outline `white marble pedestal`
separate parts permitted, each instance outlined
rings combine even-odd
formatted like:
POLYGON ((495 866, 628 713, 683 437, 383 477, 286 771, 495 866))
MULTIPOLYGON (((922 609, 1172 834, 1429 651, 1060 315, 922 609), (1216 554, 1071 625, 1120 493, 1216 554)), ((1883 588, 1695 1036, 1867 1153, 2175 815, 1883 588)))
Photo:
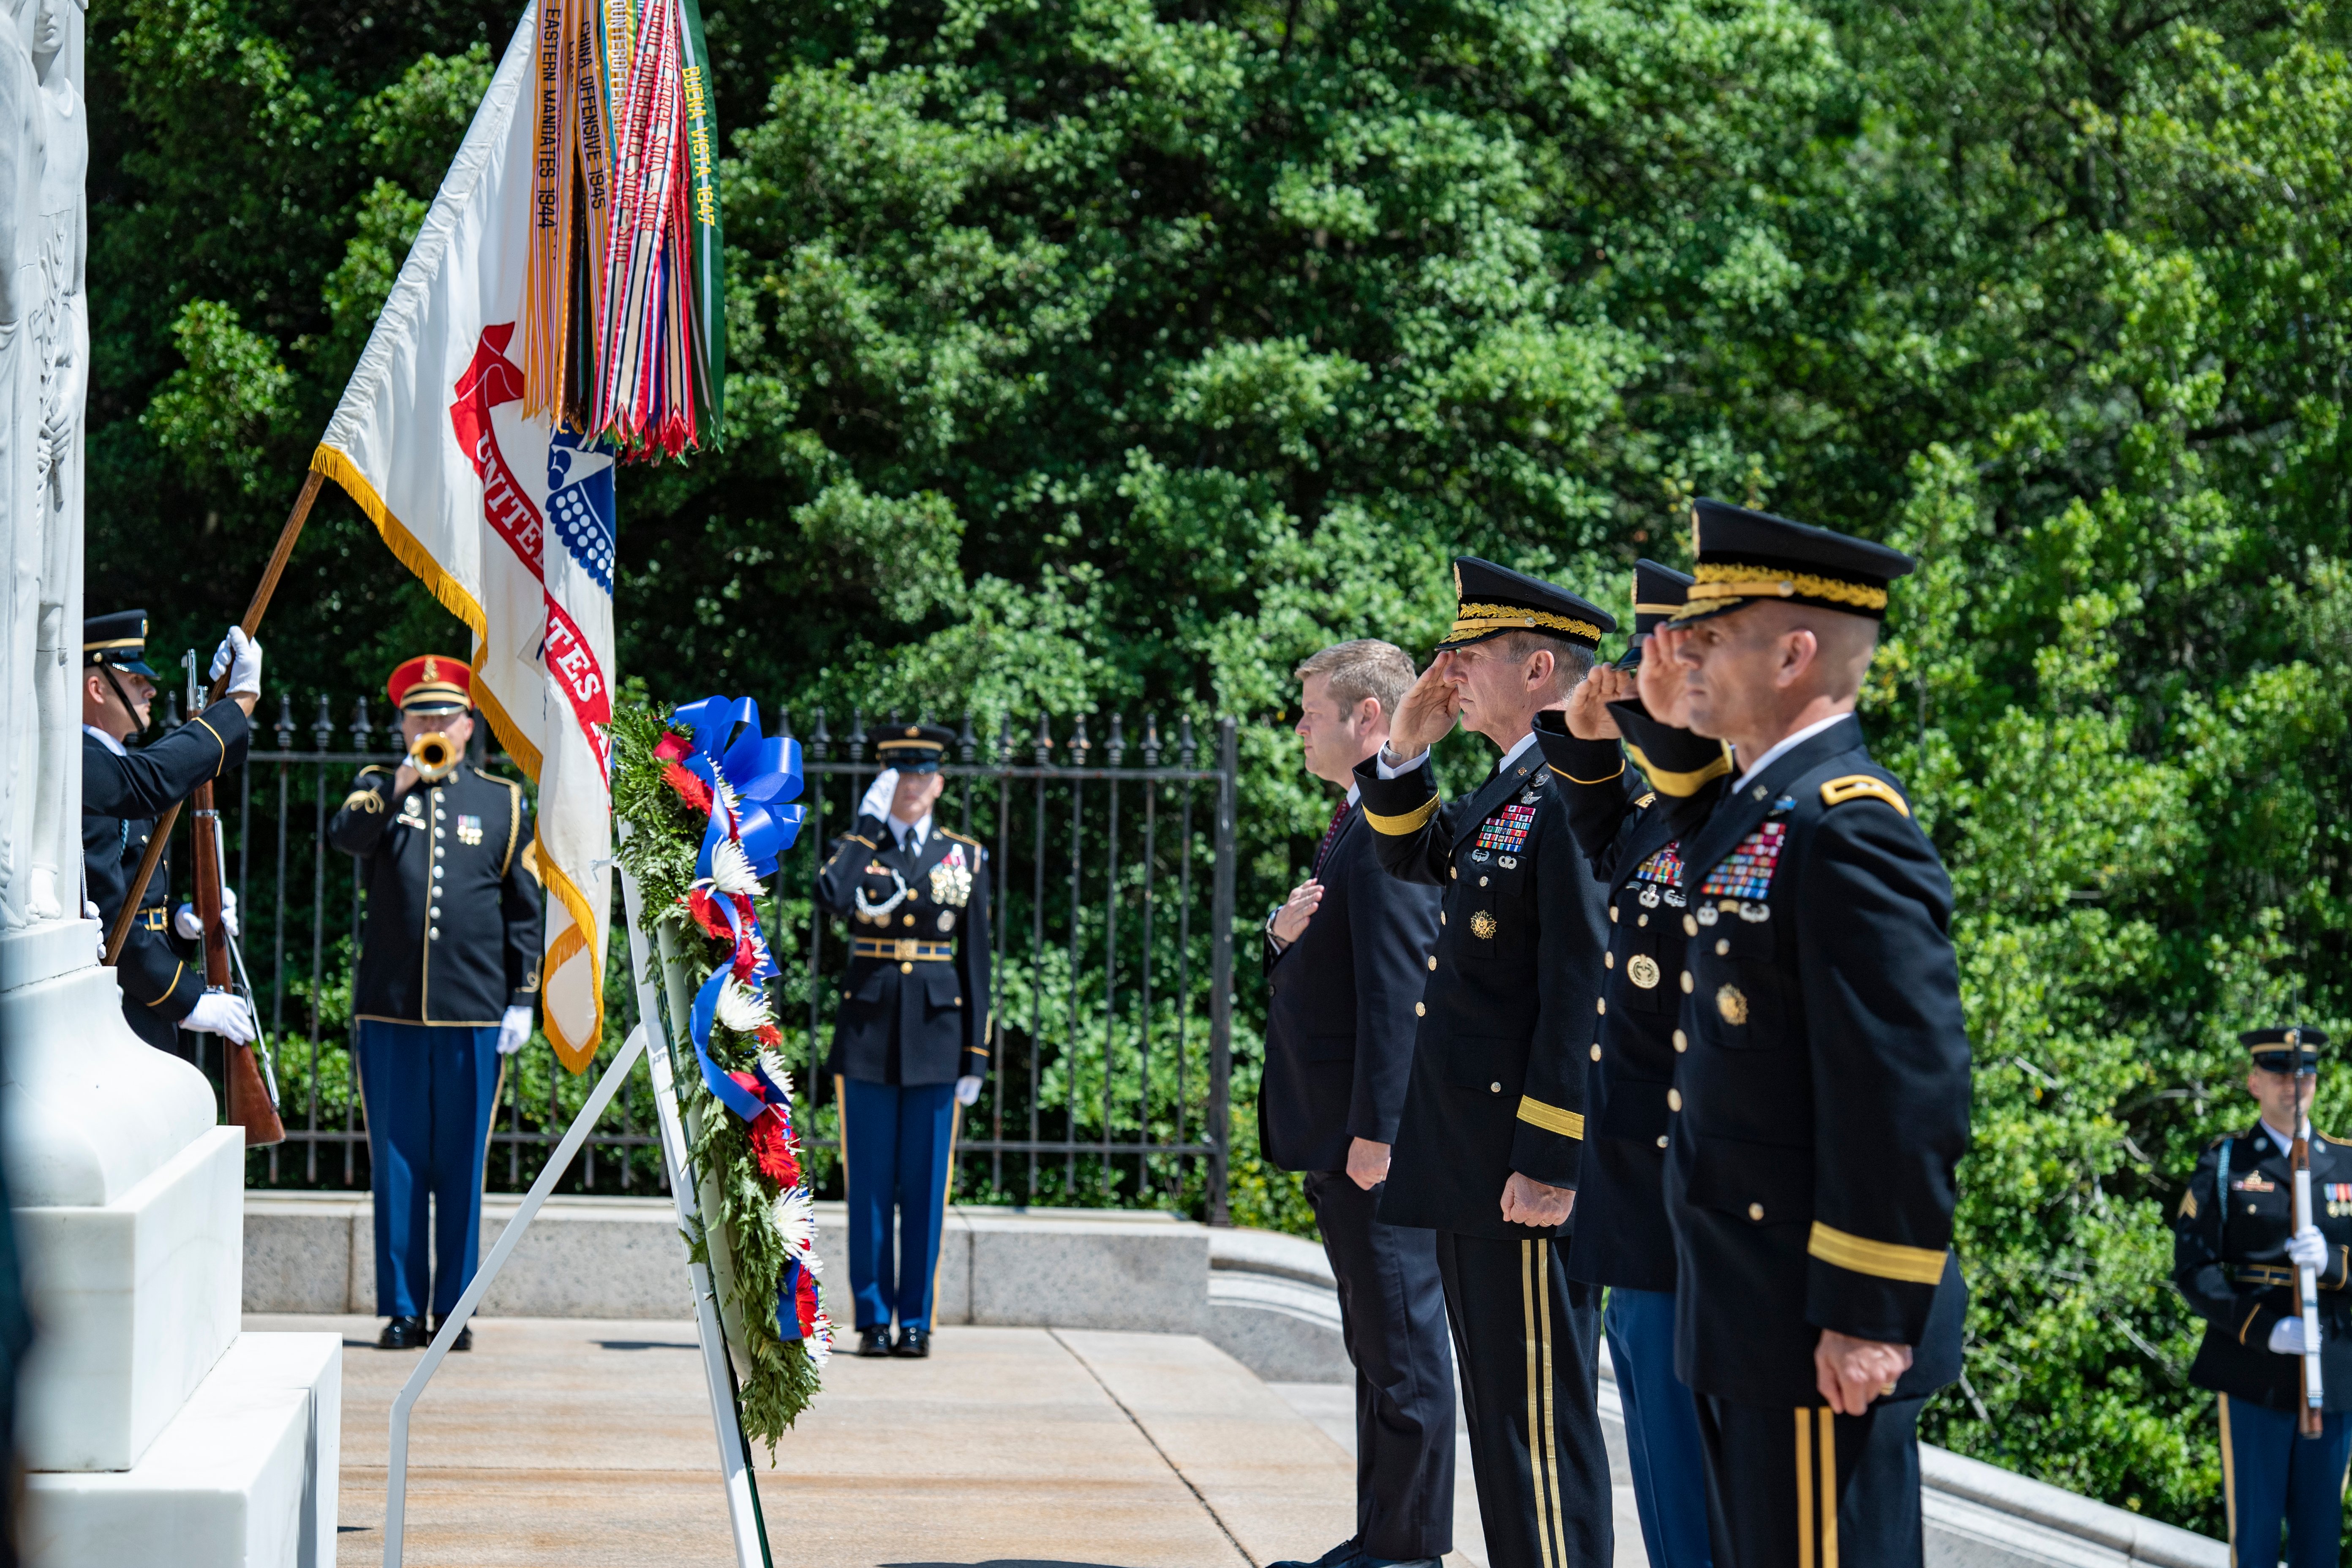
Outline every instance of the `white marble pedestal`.
POLYGON ((78 921, 0 938, 0 1037, 7 1042, 0 1094, 15 1220, 37 1338, 19 1384, 19 1446, 26 1468, 25 1560, 42 1568, 149 1568, 157 1563, 257 1568, 332 1563, 341 1347, 335 1336, 240 1334, 244 1151, 239 1131, 217 1126, 211 1089, 193 1067, 149 1047, 128 1029, 113 973, 95 965, 96 925, 78 921))

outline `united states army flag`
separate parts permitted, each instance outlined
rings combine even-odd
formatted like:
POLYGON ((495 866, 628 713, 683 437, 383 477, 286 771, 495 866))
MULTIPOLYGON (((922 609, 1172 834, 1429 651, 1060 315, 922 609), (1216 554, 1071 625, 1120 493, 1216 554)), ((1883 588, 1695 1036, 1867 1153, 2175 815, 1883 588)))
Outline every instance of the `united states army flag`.
POLYGON ((352 495, 394 552, 473 632, 474 694, 502 744, 539 787, 534 864, 549 894, 541 977, 545 1032, 567 1068, 583 1071, 600 1041, 611 848, 608 768, 615 524, 613 458, 604 444, 556 428, 548 411, 527 418, 516 324, 523 312, 532 214, 534 117, 517 109, 531 100, 536 12, 517 31, 397 279, 311 465, 352 495))

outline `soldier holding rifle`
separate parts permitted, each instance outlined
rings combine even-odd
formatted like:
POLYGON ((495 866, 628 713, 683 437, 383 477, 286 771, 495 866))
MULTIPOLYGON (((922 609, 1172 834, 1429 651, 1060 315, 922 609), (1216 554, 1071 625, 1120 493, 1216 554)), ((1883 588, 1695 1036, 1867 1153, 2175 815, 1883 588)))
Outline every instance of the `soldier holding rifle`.
MULTIPOLYGON (((368 900, 352 1001, 360 1024, 359 1063, 371 1147, 378 1310, 388 1319, 380 1348, 418 1348, 430 1339, 423 1311, 429 1295, 436 1331, 476 1271, 483 1169, 503 1058, 529 1040, 538 989, 542 910, 530 816, 520 785, 463 764, 472 729, 469 668, 461 660, 425 655, 401 664, 386 684, 409 752, 397 768, 365 767, 328 829, 331 844, 361 860, 368 900)), ((470 1349, 470 1326, 452 1348, 470 1349)))
MULTIPOLYGON (((88 896, 104 930, 114 926, 161 813, 244 762, 249 741, 249 717, 260 693, 261 646, 233 627, 214 658, 214 672, 228 674, 227 694, 176 730, 133 752, 125 743, 146 729, 157 688, 155 672, 144 660, 148 615, 136 608, 85 620, 83 700, 83 831, 88 896)), ((183 1042, 182 1032, 211 1032, 241 1045, 255 1038, 256 1026, 247 1000, 226 991, 208 991, 195 943, 203 937, 190 904, 171 910, 168 857, 147 883, 116 964, 126 1019, 135 1033, 156 1047, 193 1059, 193 1042, 183 1042)), ((224 920, 235 930, 235 897, 225 890, 224 920)))
POLYGON ((2252 1059, 2244 1083, 2261 1112, 2252 1129, 2211 1142, 2199 1160, 2175 1219, 2175 1284, 2209 1324, 2189 1379, 2217 1393, 2226 1507, 2233 1562, 2244 1564, 2280 1563, 2283 1526, 2289 1568, 2320 1568, 2338 1562, 2343 1483, 2352 1436, 2344 1411, 2352 1404, 2352 1305, 2345 1295, 2352 1266, 2352 1145, 2310 1130, 2308 1120, 2325 1034, 2304 1026, 2251 1030, 2241 1037, 2252 1059), (2305 1352, 2312 1347, 2300 1289, 2306 1269, 2317 1289, 2321 1410, 2309 1413, 2305 1352), (2294 1160, 2298 1144, 2307 1151, 2310 1213, 2296 1224, 2294 1160))

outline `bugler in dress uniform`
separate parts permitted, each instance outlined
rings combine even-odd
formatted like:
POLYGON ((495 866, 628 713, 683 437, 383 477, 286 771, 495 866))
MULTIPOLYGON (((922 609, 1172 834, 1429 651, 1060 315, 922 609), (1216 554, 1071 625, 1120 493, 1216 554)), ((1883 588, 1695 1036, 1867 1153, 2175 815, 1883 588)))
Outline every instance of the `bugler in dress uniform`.
MULTIPOLYGON (((1617 1375, 1637 1508, 1652 1568, 1705 1568, 1710 1562, 1704 1458, 1696 1405, 1674 1369, 1675 1261, 1663 1189, 1674 1083, 1682 1037, 1678 1029, 1689 896, 1683 889, 1675 829, 1654 793, 1628 772, 1616 739, 1579 739, 1558 710, 1536 716, 1538 744, 1563 795, 1569 822, 1611 900, 1602 1013, 1585 1076, 1586 1130, 1574 1231, 1567 1265, 1570 1279, 1609 1289, 1604 1328, 1617 1375)), ((1681 606, 1692 578, 1644 559, 1634 572, 1635 647, 1618 668, 1638 668, 1643 638, 1681 606)))
POLYGON ((835 1074, 845 1143, 851 1279, 862 1355, 926 1356, 958 1105, 971 1103, 988 1072, 992 1038, 987 855, 976 840, 934 826, 929 808, 943 782, 938 768, 954 735, 935 726, 909 725, 884 736, 876 750, 887 769, 852 832, 836 841, 818 877, 817 897, 822 908, 851 920, 851 954, 841 987, 828 1070, 835 1074), (911 795, 920 800, 916 821, 898 821, 890 813, 911 795), (895 1347, 887 1342, 894 1315, 900 1330, 895 1347), (900 1237, 892 1247, 894 1207, 900 1237))
POLYGON ((382 1342, 389 1349, 423 1343, 427 1291, 436 1321, 452 1310, 476 1268, 483 1160, 504 1056, 528 1039, 538 989, 543 899, 536 870, 532 819, 520 784, 462 764, 470 728, 470 669, 462 660, 425 655, 401 664, 386 685, 413 748, 436 735, 449 742, 446 768, 427 775, 416 750, 398 768, 363 767, 329 828, 330 842, 360 860, 367 902, 352 1002, 360 1025, 360 1073, 368 1112, 374 1202, 378 1310, 391 1321, 382 1342), (427 1194, 436 1197, 437 1245, 428 1247, 427 1194))
POLYGON ((2174 1282, 2208 1325, 2189 1381, 2217 1393, 2225 1495, 2233 1563, 2279 1563, 2283 1530, 2290 1568, 2321 1568, 2339 1561, 2343 1480, 2352 1444, 2352 1145, 2313 1131, 2306 1139, 2313 1226, 2298 1240, 2293 1224, 2292 1130, 2305 1118, 2326 1034, 2308 1027, 2281 1026, 2251 1031, 2241 1037, 2252 1056, 2249 1084, 2263 1112, 2247 1132, 2213 1141, 2201 1153, 2175 1217, 2174 1282), (2324 1419, 2316 1440, 2297 1436, 2303 1340, 2297 1268, 2305 1261, 2315 1268, 2318 1290, 2324 1419))
MULTIPOLYGON (((1506 1222, 1499 1201, 1515 1173, 1553 1189, 1577 1189, 1585 1125, 1584 1066, 1601 1018, 1604 900, 1522 716, 1517 738, 1486 782, 1464 801, 1444 802, 1427 753, 1400 767, 1385 753, 1360 764, 1355 777, 1381 863, 1392 875, 1444 889, 1440 930, 1423 1000, 1411 1074, 1380 1216, 1384 1223, 1435 1229, 1446 1304, 1454 1337, 1488 1560, 1496 1568, 1568 1568, 1608 1563, 1611 1553, 1609 1469, 1595 1408, 1600 1291, 1568 1278, 1558 1242, 1567 1228, 1506 1222)), ((1580 666, 1615 623, 1605 612, 1553 585, 1471 557, 1455 562, 1458 616, 1437 651, 1466 648, 1521 632, 1538 632, 1563 665, 1580 666)))
MULTIPOLYGON (((1949 936, 1950 883, 1897 781, 1869 756, 1848 689, 1828 717, 1782 734, 1719 790, 1733 765, 1727 744, 1656 722, 1637 700, 1612 706, 1629 752, 1666 802, 1679 844, 1685 962, 1666 980, 1680 992, 1683 1050, 1677 1064, 1664 1189, 1677 1250, 1677 1370, 1696 1394, 1734 1568, 1919 1563, 1924 1552, 1915 1422, 1927 1396, 1958 1374, 1965 1290, 1951 1247, 1956 1166, 1967 1142, 1970 1068, 1949 936), (1893 1356, 1907 1346, 1912 1363, 1857 1415, 1839 1414, 1824 1399, 1815 1354, 1893 1356)), ((1735 647, 1774 622, 1710 631, 1698 624, 1768 601, 1879 621, 1891 581, 1912 568, 1899 552, 1768 515, 1703 500, 1695 510, 1697 570, 1684 607, 1646 653, 1690 670, 1706 647, 1718 647, 1714 731, 1738 732, 1735 647), (1723 640, 1684 652, 1682 633, 1723 640)), ((1850 637, 1845 622, 1814 616, 1816 650, 1850 637)), ((1872 643, 1849 640, 1856 684, 1872 643)))
MULTIPOLYGON (((212 704, 182 726, 133 752, 122 742, 145 726, 157 673, 143 661, 148 615, 142 609, 86 619, 83 664, 120 709, 84 695, 82 825, 89 899, 98 909, 101 932, 110 931, 162 811, 185 798, 200 784, 244 763, 251 731, 245 707, 232 697, 212 704)), ((192 1054, 181 1040, 181 1025, 192 1030, 221 1028, 233 1038, 250 1040, 253 1029, 240 1000, 224 994, 207 1000, 201 952, 170 907, 171 861, 168 848, 149 882, 116 965, 127 1022, 150 1045, 184 1057, 192 1054)))

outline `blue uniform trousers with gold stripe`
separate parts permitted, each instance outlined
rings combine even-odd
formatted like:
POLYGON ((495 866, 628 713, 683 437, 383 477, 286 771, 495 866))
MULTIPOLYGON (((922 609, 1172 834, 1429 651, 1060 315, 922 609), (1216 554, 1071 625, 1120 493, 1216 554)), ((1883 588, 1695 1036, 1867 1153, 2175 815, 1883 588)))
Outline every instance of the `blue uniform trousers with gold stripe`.
POLYGON ((370 1142, 374 1223, 377 1311, 383 1316, 416 1316, 449 1313, 477 1268, 486 1146, 495 1106, 499 1063, 497 1026, 435 1026, 362 1019, 359 1025, 359 1068, 370 1142))
POLYGON ((2352 1425, 2342 1411, 2324 1415, 2320 1437, 2307 1440, 2297 1436, 2297 1414, 2222 1395, 2219 1399, 2224 1488, 2233 1563, 2274 1565, 2284 1560, 2290 1568, 2332 1568, 2337 1564, 2347 1458, 2352 1457, 2352 1425), (2286 1553, 2282 1560, 2283 1530, 2286 1553))
POLYGON ((857 1329, 887 1328, 895 1316, 899 1327, 929 1330, 948 1182, 951 1168, 954 1101, 952 1083, 907 1086, 836 1078, 844 1142, 850 1278, 857 1329))
POLYGON ((1704 1395, 1697 1400, 1712 1509, 1717 1520, 1714 1560, 1717 1568, 1837 1568, 1841 1563, 1875 1568, 1921 1568, 1925 1557, 1916 1424, 1926 1395, 1876 1399, 1861 1416, 1837 1415, 1826 1405, 1759 1405, 1704 1395))
POLYGON ((1608 1568, 1612 1561, 1612 1500, 1609 1462, 1596 1408, 1601 1288, 1570 1280, 1561 1247, 1551 1239, 1505 1240, 1438 1230, 1437 1257, 1456 1360, 1489 1568, 1608 1568))

